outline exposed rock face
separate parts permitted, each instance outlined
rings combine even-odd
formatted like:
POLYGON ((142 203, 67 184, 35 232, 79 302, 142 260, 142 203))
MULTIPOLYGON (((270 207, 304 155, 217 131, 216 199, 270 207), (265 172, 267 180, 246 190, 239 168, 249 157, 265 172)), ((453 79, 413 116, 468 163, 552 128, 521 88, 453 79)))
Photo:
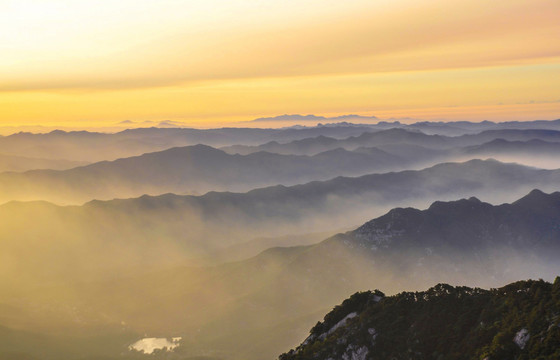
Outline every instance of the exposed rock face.
POLYGON ((297 348, 280 356, 280 360, 337 359, 349 360, 414 359, 482 359, 488 360, 509 359, 558 359, 560 352, 560 276, 553 284, 542 281, 520 281, 498 289, 485 290, 477 288, 457 287, 441 284, 423 292, 407 292, 375 301, 373 297, 381 293, 357 293, 338 306, 311 330, 311 336, 297 348), (325 328, 334 328, 331 324, 336 326, 335 330, 322 337, 316 335, 325 328), (520 329, 516 333, 510 329, 520 329))

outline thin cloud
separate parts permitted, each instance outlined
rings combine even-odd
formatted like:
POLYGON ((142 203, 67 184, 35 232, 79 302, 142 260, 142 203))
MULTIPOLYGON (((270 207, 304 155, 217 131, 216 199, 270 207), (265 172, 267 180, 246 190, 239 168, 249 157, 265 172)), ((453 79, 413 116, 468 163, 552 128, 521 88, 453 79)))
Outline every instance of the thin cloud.
POLYGON ((555 16, 560 10, 559 2, 545 1, 534 2, 514 1, 505 4, 465 1, 450 3, 435 1, 430 3, 380 11, 369 9, 362 14, 345 15, 338 19, 328 18, 308 23, 273 24, 256 28, 232 28, 230 32, 208 31, 195 37, 191 31, 160 38, 116 52, 88 59, 62 55, 59 63, 45 64, 39 59, 27 67, 26 71, 5 73, 0 88, 0 92, 58 89, 112 90, 172 86, 208 81, 276 77, 288 77, 431 70, 508 65, 512 63, 554 61, 560 54, 560 46, 556 40, 560 35, 560 27, 555 16))

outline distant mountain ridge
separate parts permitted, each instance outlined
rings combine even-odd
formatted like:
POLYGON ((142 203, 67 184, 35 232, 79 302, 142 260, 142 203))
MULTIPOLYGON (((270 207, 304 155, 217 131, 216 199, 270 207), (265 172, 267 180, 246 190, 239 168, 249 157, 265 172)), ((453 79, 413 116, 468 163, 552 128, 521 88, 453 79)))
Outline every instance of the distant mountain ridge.
POLYGON ((489 142, 480 145, 467 147, 462 149, 465 153, 478 155, 492 153, 490 154, 505 153, 514 156, 520 154, 531 154, 552 155, 556 155, 560 154, 560 142, 545 141, 540 139, 533 139, 526 141, 509 141, 501 138, 497 138, 489 142))
POLYGON ((178 147, 134 157, 119 159, 111 162, 105 161, 63 171, 43 170, 30 171, 22 173, 0 173, 0 202, 12 200, 43 200, 71 204, 82 203, 93 199, 106 200, 118 197, 136 197, 146 194, 157 195, 165 193, 190 194, 201 194, 210 191, 246 191, 256 188, 278 184, 291 185, 318 180, 325 180, 338 176, 355 176, 403 169, 414 161, 373 148, 352 152, 339 148, 331 150, 311 156, 287 155, 264 152, 259 152, 246 155, 231 155, 203 144, 185 147, 178 147))
POLYGON ((336 121, 340 120, 344 121, 355 120, 375 120, 379 119, 375 116, 367 116, 351 114, 329 117, 313 115, 290 114, 278 115, 280 116, 258 118, 250 121, 251 122, 269 122, 292 121, 336 121))
POLYGON ((320 127, 293 129, 223 128, 206 130, 187 128, 158 128, 154 127, 129 129, 114 133, 105 133, 82 131, 68 131, 54 130, 48 133, 35 134, 26 132, 17 133, 7 136, 0 136, 0 153, 22 156, 61 159, 92 162, 139 155, 148 152, 161 151, 169 148, 201 144, 212 146, 224 146, 238 144, 248 144, 255 145, 270 141, 289 141, 323 135, 338 138, 342 138, 360 134, 370 129, 368 126, 352 126, 320 127))
POLYGON ((41 170, 22 173, 0 174, 0 202, 12 200, 44 200, 69 204, 83 203, 92 199, 106 200, 118 197, 137 197, 144 194, 155 195, 166 193, 189 194, 201 194, 211 191, 248 191, 255 188, 280 184, 288 186, 313 181, 322 181, 339 176, 354 176, 413 168, 418 169, 441 162, 463 161, 475 158, 495 157, 504 161, 518 160, 522 163, 551 168, 560 168, 560 132, 547 130, 490 131, 456 138, 426 134, 400 129, 391 129, 378 132, 368 132, 344 139, 338 139, 322 136, 300 140, 284 144, 273 142, 257 147, 236 146, 219 150, 206 145, 179 147, 132 157, 96 163, 63 171, 41 170))
POLYGON ((335 148, 340 147, 350 150, 360 147, 380 147, 388 145, 402 144, 426 147, 430 149, 440 150, 479 145, 498 139, 513 141, 527 141, 536 139, 553 142, 560 142, 560 131, 556 130, 488 130, 475 134, 468 134, 454 137, 441 135, 430 135, 419 131, 415 131, 398 128, 393 128, 374 132, 365 132, 359 135, 342 139, 338 139, 322 136, 297 140, 287 143, 281 143, 274 141, 257 146, 239 145, 225 147, 221 148, 230 153, 246 154, 258 151, 267 151, 284 154, 290 154, 309 155, 335 148))
MULTIPOLYGON (((341 139, 360 135, 365 132, 373 132, 392 129, 402 129, 410 131, 421 131, 428 135, 459 136, 490 130, 500 130, 515 129, 519 131, 540 130, 560 131, 560 120, 548 121, 508 122, 503 123, 483 122, 479 123, 463 122, 418 122, 411 124, 404 124, 397 121, 380 121, 375 124, 353 124, 345 122, 309 127, 298 127, 275 129, 241 128, 198 129, 188 128, 173 128, 173 123, 163 122, 161 127, 132 128, 114 133, 106 133, 82 131, 70 131, 54 130, 48 133, 35 134, 27 132, 22 132, 0 137, 0 153, 19 156, 92 162, 139 155, 148 152, 160 151, 173 147, 201 144, 217 147, 240 145, 249 145, 254 146, 273 141, 284 143, 319 136, 341 139)), ((510 140, 523 140, 519 138, 506 138, 510 140)), ((464 145, 476 145, 472 143, 464 145)))

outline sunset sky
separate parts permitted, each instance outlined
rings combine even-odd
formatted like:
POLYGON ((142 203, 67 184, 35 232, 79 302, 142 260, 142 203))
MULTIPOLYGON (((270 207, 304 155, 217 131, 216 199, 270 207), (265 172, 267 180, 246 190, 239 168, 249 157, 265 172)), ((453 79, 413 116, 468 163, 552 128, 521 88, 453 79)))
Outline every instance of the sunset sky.
POLYGON ((103 126, 126 120, 177 120, 199 128, 241 123, 258 117, 297 113, 330 116, 352 113, 383 118, 408 117, 419 119, 513 120, 560 119, 560 0, 510 0, 506 1, 470 0, 353 0, 349 1, 317 0, 196 0, 95 0, 0 0, 0 125, 103 126))

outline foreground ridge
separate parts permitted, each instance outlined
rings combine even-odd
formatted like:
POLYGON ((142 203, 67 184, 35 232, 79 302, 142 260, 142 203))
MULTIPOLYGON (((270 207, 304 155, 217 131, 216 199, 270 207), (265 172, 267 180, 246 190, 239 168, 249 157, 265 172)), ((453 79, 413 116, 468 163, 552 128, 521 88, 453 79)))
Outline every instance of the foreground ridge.
POLYGON ((541 280, 519 281, 500 288, 488 290, 439 284, 424 292, 405 292, 386 298, 379 290, 356 293, 326 315, 324 319, 311 329, 309 337, 295 349, 280 355, 279 360, 332 359, 354 360, 379 359, 479 359, 483 360, 504 359, 560 359, 560 276, 552 284, 541 280))

